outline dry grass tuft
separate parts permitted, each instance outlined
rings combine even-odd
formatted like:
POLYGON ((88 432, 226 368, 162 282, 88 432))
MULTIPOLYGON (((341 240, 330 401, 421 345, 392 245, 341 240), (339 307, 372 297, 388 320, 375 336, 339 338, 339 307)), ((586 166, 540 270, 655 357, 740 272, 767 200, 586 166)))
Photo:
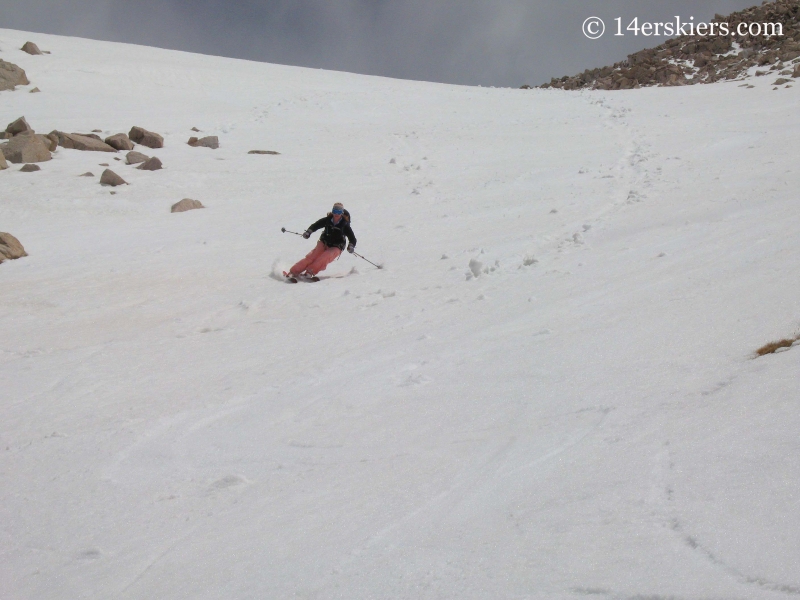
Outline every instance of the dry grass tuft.
POLYGON ((756 356, 762 356, 773 353, 780 348, 787 348, 792 346, 794 342, 800 339, 800 336, 797 336, 793 338, 787 338, 777 341, 771 342, 763 346, 756 351, 756 356))

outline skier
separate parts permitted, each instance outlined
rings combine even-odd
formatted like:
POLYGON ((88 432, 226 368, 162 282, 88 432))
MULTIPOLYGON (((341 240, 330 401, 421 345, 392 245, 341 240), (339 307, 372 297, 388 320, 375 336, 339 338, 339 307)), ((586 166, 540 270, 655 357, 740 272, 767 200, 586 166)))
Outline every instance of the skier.
POLYGON ((286 275, 291 278, 303 274, 312 279, 332 262, 337 259, 345 248, 345 240, 349 241, 346 248, 348 252, 353 253, 357 241, 350 225, 350 213, 344 209, 343 204, 338 202, 333 205, 331 212, 311 225, 301 236, 308 240, 312 233, 324 227, 324 231, 314 249, 304 258, 295 264, 286 275))

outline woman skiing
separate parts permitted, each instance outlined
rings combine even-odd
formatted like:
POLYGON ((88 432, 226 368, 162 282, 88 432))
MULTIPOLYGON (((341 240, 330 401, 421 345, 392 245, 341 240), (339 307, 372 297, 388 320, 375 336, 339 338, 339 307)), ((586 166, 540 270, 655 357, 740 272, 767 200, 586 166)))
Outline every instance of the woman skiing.
POLYGON ((286 275, 291 278, 303 274, 310 278, 314 277, 338 257, 345 248, 345 241, 349 241, 346 247, 348 252, 353 253, 357 241, 350 225, 350 213, 344 209, 343 204, 337 202, 326 216, 312 224, 302 235, 306 239, 310 238, 312 233, 324 227, 324 230, 314 249, 304 258, 295 264, 286 275))

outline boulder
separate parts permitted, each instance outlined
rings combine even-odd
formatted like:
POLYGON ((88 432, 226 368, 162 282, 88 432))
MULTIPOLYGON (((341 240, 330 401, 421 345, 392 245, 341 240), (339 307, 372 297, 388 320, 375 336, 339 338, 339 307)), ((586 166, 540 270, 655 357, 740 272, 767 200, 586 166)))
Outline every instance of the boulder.
POLYGON ((58 145, 68 149, 74 149, 84 151, 116 152, 116 149, 103 142, 100 138, 93 134, 88 135, 72 133, 70 134, 58 131, 53 131, 49 136, 55 136, 58 140, 58 145))
MULTIPOLYGON (((71 135, 79 135, 83 137, 86 137, 91 138, 98 141, 103 141, 103 139, 95 133, 91 132, 93 133, 74 133, 71 135)), ((95 130, 93 131, 97 131, 99 130, 95 130)))
POLYGON ((0 170, 4 170, 8 168, 8 165, 2 152, 0 152, 0 170))
POLYGON ((162 136, 156 133, 144 129, 140 127, 134 126, 130 131, 128 135, 133 142, 152 148, 161 148, 164 144, 164 140, 162 136))
POLYGON ((792 82, 791 81, 790 79, 783 78, 779 78, 772 84, 775 85, 782 85, 788 83, 792 82))
POLYGON ((219 147, 219 141, 217 136, 207 136, 199 139, 195 137, 191 137, 187 143, 191 146, 196 147, 206 147, 216 149, 219 147))
POLYGON ((105 169, 101 176, 100 182, 102 186, 103 185, 113 186, 115 187, 119 185, 128 184, 121 177, 109 169, 105 169))
POLYGON ((795 67, 794 71, 792 75, 793 78, 800 78, 800 63, 798 63, 795 67))
POLYGON ((19 240, 9 233, 0 232, 0 264, 5 260, 11 260, 20 258, 28 255, 19 240))
POLYGON ((37 87, 33 87, 35 88, 31 89, 29 93, 39 93, 42 91, 37 87))
POLYGON ((22 172, 33 172, 41 170, 41 169, 38 165, 34 164, 26 164, 19 170, 22 172))
POLYGON ((136 169, 143 170, 153 171, 157 170, 162 169, 162 162, 156 157, 152 157, 145 162, 139 165, 136 169))
POLYGON ((130 151, 126 156, 126 160, 127 164, 131 165, 145 162, 151 158, 143 154, 135 151, 130 151))
POLYGON ((11 139, 10 141, 0 147, 7 161, 17 164, 22 163, 31 163, 47 161, 51 159, 51 154, 44 142, 38 136, 31 134, 20 134, 11 139))
POLYGON ((13 136, 27 132, 31 133, 35 132, 33 130, 27 122, 24 116, 22 116, 8 125, 5 131, 13 136))
POLYGON ((200 132, 199 128, 193 127, 190 129, 195 132, 200 132))
POLYGON ((43 54, 36 44, 32 42, 28 41, 22 46, 21 50, 31 55, 41 55, 43 54))
POLYGON ((171 206, 171 213, 184 212, 189 210, 205 208, 202 203, 196 200, 186 198, 175 204, 171 206))
POLYGON ((279 155, 280 153, 276 151, 264 150, 252 150, 248 152, 248 154, 261 155, 279 155))
POLYGON ((7 62, 0 59, 0 91, 9 90, 14 90, 16 85, 27 85, 30 83, 23 69, 12 63, 7 62))
POLYGON ((57 138, 54 138, 48 135, 35 134, 37 138, 38 138, 43 142, 50 152, 54 152, 57 150, 58 142, 57 138))
POLYGON ((133 150, 134 144, 130 139, 125 133, 119 133, 108 137, 105 139, 105 143, 110 146, 118 150, 133 150))

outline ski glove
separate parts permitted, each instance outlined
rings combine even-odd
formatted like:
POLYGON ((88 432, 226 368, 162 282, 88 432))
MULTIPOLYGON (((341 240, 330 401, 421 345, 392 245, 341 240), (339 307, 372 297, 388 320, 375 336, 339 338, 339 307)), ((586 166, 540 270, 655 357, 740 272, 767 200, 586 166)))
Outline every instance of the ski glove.
POLYGON ((309 239, 311 235, 311 232, 307 230, 302 234, 302 237, 305 239, 309 239))
POLYGON ((347 251, 350 253, 353 253, 355 248, 354 244, 350 243, 347 247, 347 251))

